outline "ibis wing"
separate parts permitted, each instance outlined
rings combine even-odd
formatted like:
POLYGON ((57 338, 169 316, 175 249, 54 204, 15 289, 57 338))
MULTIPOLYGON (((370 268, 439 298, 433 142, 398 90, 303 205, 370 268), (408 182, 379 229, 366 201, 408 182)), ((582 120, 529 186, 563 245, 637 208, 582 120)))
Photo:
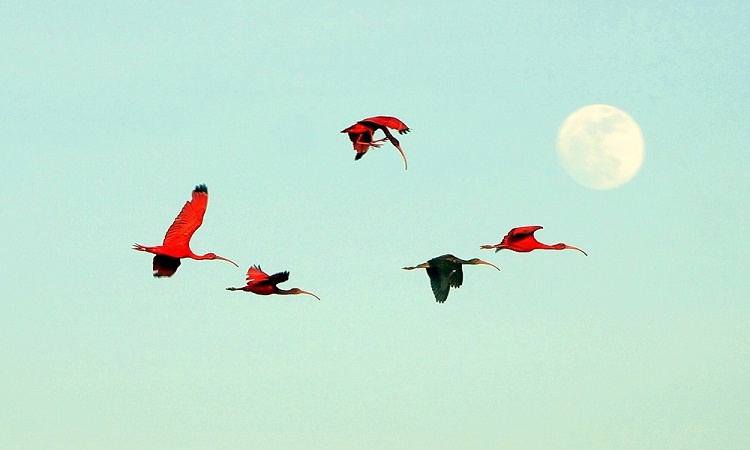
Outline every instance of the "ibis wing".
POLYGON ((269 276, 268 274, 261 270, 260 266, 251 266, 247 273, 247 285, 256 287, 263 286, 276 286, 277 284, 288 280, 289 276, 289 272, 287 271, 276 273, 269 276))
POLYGON ((543 228, 542 226, 524 226, 522 227, 517 227, 512 229, 508 232, 507 236, 513 238, 522 238, 531 235, 536 231, 543 228))
POLYGON ((369 145, 372 141, 372 132, 368 133, 348 133, 351 142, 355 144, 355 148, 357 144, 368 144, 367 147, 369 147, 369 145))
POLYGON ((504 237, 500 244, 509 246, 516 251, 529 251, 531 250, 521 250, 520 247, 527 246, 532 246, 538 243, 534 236, 534 232, 542 228, 541 226, 525 226, 521 227, 517 227, 510 230, 504 237))
POLYGON ((192 199, 186 203, 167 231, 164 239, 163 246, 188 248, 190 239, 197 229, 201 226, 207 206, 208 198, 208 193, 205 185, 199 185, 192 191, 192 199))
POLYGON ((378 126, 387 127, 396 130, 401 134, 406 133, 410 131, 409 127, 403 122, 397 118, 389 116, 375 116, 363 120, 357 123, 363 124, 372 123, 378 126))
POLYGON ((364 145, 365 149, 369 148, 373 138, 373 131, 369 130, 361 133, 349 133, 348 135, 351 141, 351 142, 355 144, 355 149, 359 145, 364 145))
POLYGON ((270 276, 268 280, 270 284, 275 285, 287 281, 289 278, 289 273, 288 271, 284 271, 282 272, 276 273, 270 276))
POLYGON ((164 255, 155 255, 153 259, 153 277, 171 277, 177 270, 181 263, 180 259, 164 255))
POLYGON ((448 277, 442 275, 438 269, 431 267, 427 267, 426 270, 431 282, 431 287, 437 302, 444 303, 447 299, 450 288, 448 277))
POLYGON ((357 123, 341 131, 343 133, 347 133, 349 138, 353 145, 354 150, 357 151, 357 155, 355 159, 360 159, 364 153, 366 153, 370 146, 375 128, 370 128, 360 123, 357 123))
POLYGON ((360 159, 362 155, 368 151, 371 145, 373 135, 371 131, 364 133, 349 133, 349 137, 353 145, 353 149, 358 153, 356 159, 360 159))
POLYGON ((351 139, 352 134, 356 135, 359 134, 365 134, 369 133, 371 136, 376 127, 368 126, 365 124, 361 123, 357 123, 341 131, 341 133, 348 133, 351 139))
POLYGON ((254 265, 249 268, 247 273, 246 280, 248 285, 254 285, 268 280, 269 278, 268 274, 263 271, 258 265, 254 265))
POLYGON ((447 274, 447 279, 450 286, 457 288, 461 286, 463 282, 463 273, 461 265, 457 265, 457 267, 447 274))

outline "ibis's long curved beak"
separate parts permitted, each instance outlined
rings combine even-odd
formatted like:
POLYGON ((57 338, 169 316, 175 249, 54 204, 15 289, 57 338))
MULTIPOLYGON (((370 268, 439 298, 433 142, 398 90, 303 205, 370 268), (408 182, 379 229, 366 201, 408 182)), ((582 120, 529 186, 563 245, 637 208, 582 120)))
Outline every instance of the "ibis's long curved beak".
POLYGON ((216 259, 223 260, 233 264, 237 267, 240 267, 235 262, 227 258, 219 256, 216 256, 215 260, 216 259))
POLYGON ((496 266, 493 264, 486 261, 480 260, 478 260, 477 264, 482 264, 491 266, 495 268, 499 271, 501 270, 496 266))
POLYGON ((568 249, 572 249, 577 250, 584 254, 584 255, 588 256, 586 252, 579 248, 574 246, 568 245, 566 243, 565 248, 568 249))
POLYGON ((406 156, 404 152, 398 144, 394 144, 395 146, 401 154, 401 155, 404 160, 405 166, 405 170, 409 169, 408 168, 408 165, 406 156))
POLYGON ((316 299, 320 301, 320 298, 316 295, 315 294, 305 290, 299 289, 299 293, 306 294, 310 295, 316 298, 316 299))

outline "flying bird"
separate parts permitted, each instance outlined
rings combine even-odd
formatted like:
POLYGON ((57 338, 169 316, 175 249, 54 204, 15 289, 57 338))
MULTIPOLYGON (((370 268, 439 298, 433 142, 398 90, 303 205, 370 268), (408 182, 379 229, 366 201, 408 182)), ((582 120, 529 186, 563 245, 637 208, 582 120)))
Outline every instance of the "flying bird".
POLYGON ((539 249, 559 250, 568 249, 577 250, 587 256, 586 252, 579 248, 562 243, 558 243, 553 245, 549 245, 541 243, 534 238, 534 233, 538 230, 544 228, 541 226, 524 226, 511 229, 504 237, 500 243, 493 245, 482 245, 480 249, 493 249, 497 252, 503 249, 507 249, 519 252, 528 252, 539 249))
POLYGON ((459 288, 462 284, 463 280, 463 276, 462 265, 478 265, 482 264, 491 266, 499 270, 501 270, 495 265, 477 258, 469 260, 464 260, 456 257, 450 254, 446 254, 432 259, 424 263, 411 267, 403 267, 404 270, 409 270, 425 268, 430 279, 431 287, 437 302, 444 303, 447 299, 451 287, 459 288))
POLYGON ((268 295, 275 294, 284 295, 305 294, 310 295, 320 300, 318 296, 310 292, 302 290, 298 288, 294 288, 287 290, 278 288, 277 284, 287 281, 289 278, 289 272, 285 271, 269 275, 261 270, 260 266, 254 265, 249 268, 246 276, 247 285, 242 287, 227 287, 226 290, 235 291, 242 291, 251 292, 260 295, 268 295))
POLYGON ((208 192, 205 184, 200 184, 192 192, 192 199, 187 201, 167 231, 162 245, 152 247, 134 244, 133 249, 154 254, 153 263, 153 277, 171 277, 176 271, 181 263, 180 259, 187 258, 198 260, 223 260, 231 263, 239 267, 235 262, 212 253, 207 253, 203 255, 196 255, 189 247, 190 239, 197 229, 201 226, 208 202, 208 192))
POLYGON ((353 144, 353 147, 356 152, 355 160, 359 160, 371 147, 377 148, 381 146, 381 142, 388 140, 397 148, 404 160, 406 170, 407 168, 407 159, 403 151, 400 146, 400 142, 390 133, 389 128, 398 131, 399 134, 404 134, 410 131, 409 127, 400 120, 394 117, 386 116, 374 116, 357 122, 357 123, 341 131, 341 133, 347 133, 353 144), (379 129, 383 131, 386 137, 378 140, 373 140, 373 133, 379 129))

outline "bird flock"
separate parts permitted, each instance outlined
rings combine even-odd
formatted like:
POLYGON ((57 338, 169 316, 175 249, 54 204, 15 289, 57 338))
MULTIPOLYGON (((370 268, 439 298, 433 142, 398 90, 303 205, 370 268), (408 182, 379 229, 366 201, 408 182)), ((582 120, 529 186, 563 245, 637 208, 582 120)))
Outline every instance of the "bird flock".
MULTIPOLYGON (((190 239, 201 225, 208 205, 208 190, 206 184, 199 184, 192 192, 192 199, 187 201, 166 232, 162 245, 155 246, 133 245, 134 250, 153 254, 153 276, 158 278, 174 276, 183 258, 198 260, 223 260, 239 267, 233 260, 211 253, 201 255, 195 254, 190 248, 190 239)), ((359 121, 340 132, 347 133, 356 153, 355 160, 361 159, 370 148, 379 148, 385 141, 389 141, 400 153, 404 161, 405 170, 408 169, 407 158, 398 140, 388 129, 392 129, 403 135, 410 131, 409 127, 397 118, 389 116, 375 116, 359 121), (373 140, 373 134, 381 129, 386 137, 373 140)), ((431 259, 415 266, 402 267, 404 270, 425 269, 429 277, 432 291, 438 303, 444 303, 447 299, 451 287, 458 288, 463 284, 463 265, 487 265, 500 270, 495 264, 476 258, 465 260, 450 254, 446 254, 431 259)), ((287 295, 306 294, 321 300, 316 294, 298 288, 282 289, 277 285, 289 280, 289 271, 283 271, 270 275, 262 270, 259 265, 253 265, 248 270, 246 276, 246 285, 241 287, 227 287, 226 290, 250 292, 259 295, 287 295)), ((492 245, 481 245, 479 249, 493 249, 497 252, 505 249, 524 253, 536 250, 557 250, 572 249, 587 255, 581 248, 562 243, 550 245, 535 240, 534 233, 544 227, 536 225, 516 227, 512 229, 505 235, 500 243, 492 245)))

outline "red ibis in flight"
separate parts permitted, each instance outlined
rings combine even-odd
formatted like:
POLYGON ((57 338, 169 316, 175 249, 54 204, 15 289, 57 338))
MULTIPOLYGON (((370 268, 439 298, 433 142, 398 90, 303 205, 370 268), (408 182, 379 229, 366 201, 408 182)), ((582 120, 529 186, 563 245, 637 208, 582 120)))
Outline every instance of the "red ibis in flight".
POLYGON ((242 291, 251 292, 260 295, 269 295, 273 294, 284 295, 305 294, 310 295, 320 300, 318 296, 310 292, 302 290, 298 288, 294 288, 286 290, 278 288, 277 285, 289 279, 289 271, 280 272, 270 275, 261 270, 260 266, 254 265, 249 268, 246 279, 248 285, 241 287, 227 287, 226 290, 235 291, 242 291))
POLYGON ((190 239, 202 223, 208 201, 208 192, 205 184, 200 184, 192 192, 192 199, 187 201, 167 231, 162 245, 153 247, 134 244, 133 249, 154 254, 153 263, 153 277, 171 277, 180 266, 182 258, 190 258, 196 260, 223 260, 231 263, 238 267, 236 263, 228 259, 212 253, 207 253, 203 255, 197 255, 190 248, 190 239))
POLYGON ((389 128, 398 131, 399 134, 404 134, 410 131, 409 127, 398 118, 387 116, 376 116, 361 120, 349 127, 341 131, 341 133, 347 133, 353 144, 353 147, 356 152, 355 160, 359 160, 372 147, 378 148, 382 145, 381 143, 387 140, 391 142, 400 152, 405 164, 405 169, 407 169, 407 159, 403 151, 400 146, 400 142, 390 133, 389 128), (385 133, 385 138, 373 140, 373 135, 376 130, 381 130, 385 133))
POLYGON ((524 226, 511 229, 504 237, 500 243, 492 245, 482 245, 480 249, 493 249, 497 252, 504 249, 508 249, 518 252, 528 252, 539 249, 560 250, 567 249, 571 249, 579 251, 587 256, 586 252, 579 248, 562 243, 558 243, 553 245, 549 245, 541 243, 534 238, 534 233, 538 230, 544 228, 541 226, 524 226))

